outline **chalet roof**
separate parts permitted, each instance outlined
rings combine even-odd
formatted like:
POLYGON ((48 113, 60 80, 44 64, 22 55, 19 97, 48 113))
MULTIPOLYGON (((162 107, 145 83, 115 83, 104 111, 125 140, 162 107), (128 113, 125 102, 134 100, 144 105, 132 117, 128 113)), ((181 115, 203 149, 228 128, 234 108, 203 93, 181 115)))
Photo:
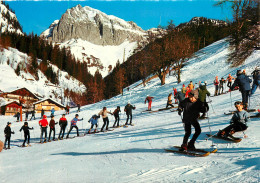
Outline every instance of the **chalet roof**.
POLYGON ((33 92, 27 88, 26 87, 18 88, 19 87, 16 88, 12 87, 14 88, 9 88, 4 91, 3 93, 12 93, 18 90, 25 89, 26 90, 30 93, 37 99, 39 99, 39 95, 40 96, 38 93, 34 92, 33 92))
POLYGON ((62 108, 65 108, 65 106, 58 102, 50 98, 47 98, 40 100, 32 104, 35 105, 39 103, 41 103, 47 100, 48 101, 49 101, 62 108))
POLYGON ((6 106, 12 103, 16 103, 17 105, 22 106, 22 105, 15 101, 8 102, 6 101, 5 103, 1 103, 0 106, 0 107, 5 106, 6 106))

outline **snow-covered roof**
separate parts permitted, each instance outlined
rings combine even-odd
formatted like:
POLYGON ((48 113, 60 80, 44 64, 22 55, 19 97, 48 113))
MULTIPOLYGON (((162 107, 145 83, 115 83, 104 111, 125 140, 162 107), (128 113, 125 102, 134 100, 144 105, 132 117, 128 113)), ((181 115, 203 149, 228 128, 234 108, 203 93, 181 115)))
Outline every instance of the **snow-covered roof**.
POLYGON ((18 90, 24 89, 31 93, 35 98, 39 99, 38 95, 39 96, 41 96, 41 95, 35 92, 33 92, 27 88, 25 87, 20 88, 16 87, 17 88, 14 87, 10 87, 12 88, 5 89, 4 93, 10 93, 14 92, 18 90))
POLYGON ((1 100, 0 107, 5 106, 6 106, 12 103, 16 103, 18 105, 23 106, 16 101, 14 101, 6 102, 8 101, 2 102, 4 100, 1 100))
POLYGON ((35 105, 37 104, 45 101, 48 100, 56 104, 57 106, 65 108, 66 107, 62 104, 50 98, 47 98, 40 100, 32 104, 35 105))

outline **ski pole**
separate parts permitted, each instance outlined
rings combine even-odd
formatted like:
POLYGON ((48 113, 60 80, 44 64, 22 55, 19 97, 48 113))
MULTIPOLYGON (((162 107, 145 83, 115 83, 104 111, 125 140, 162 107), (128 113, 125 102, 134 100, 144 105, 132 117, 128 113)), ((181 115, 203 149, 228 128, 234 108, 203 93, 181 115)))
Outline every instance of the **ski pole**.
MULTIPOLYGON (((209 115, 207 111, 208 124, 210 132, 210 136, 212 136, 212 132, 209 120, 209 115)), ((213 140, 212 141, 211 139, 212 143, 211 147, 217 146, 213 144, 213 140)))
POLYGON ((232 105, 233 101, 232 103, 231 91, 230 90, 230 95, 231 107, 232 109, 232 105))
MULTIPOLYGON (((212 109, 214 114, 216 114, 213 107, 212 102, 210 102, 212 109)), ((209 96, 208 95, 209 101, 212 101, 209 96)))

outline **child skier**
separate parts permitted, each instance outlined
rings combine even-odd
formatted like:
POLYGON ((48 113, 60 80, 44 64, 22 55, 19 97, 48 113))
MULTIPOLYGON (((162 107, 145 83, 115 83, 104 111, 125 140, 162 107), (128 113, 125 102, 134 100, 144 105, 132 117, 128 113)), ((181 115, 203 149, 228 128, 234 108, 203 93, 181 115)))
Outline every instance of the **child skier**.
POLYGON ((196 90, 192 90, 189 94, 188 98, 184 99, 179 105, 178 109, 178 113, 181 117, 181 113, 183 112, 183 116, 182 121, 184 124, 185 136, 184 134, 183 144, 181 145, 182 149, 180 150, 184 151, 188 150, 186 149, 192 150, 196 149, 195 148, 194 144, 199 135, 200 135, 201 131, 200 125, 197 120, 198 117, 200 112, 204 113, 205 111, 206 113, 206 108, 204 107, 202 102, 199 100, 198 99, 198 91, 196 90), (195 129, 195 132, 191 140, 187 144, 188 140, 188 139, 191 133, 191 127, 192 125, 195 129))
POLYGON ((21 127, 20 132, 23 130, 24 132, 24 141, 22 145, 22 147, 25 147, 25 143, 28 138, 27 146, 28 145, 29 147, 30 143, 30 131, 28 130, 32 130, 35 128, 32 127, 31 129, 28 125, 28 122, 24 122, 24 125, 21 127))
POLYGON ((41 128, 41 130, 40 143, 42 143, 43 133, 45 133, 45 137, 44 142, 48 141, 47 140, 47 128, 48 124, 47 117, 46 115, 43 115, 43 120, 42 118, 39 122, 39 124, 41 128))
POLYGON ((217 96, 218 94, 219 87, 219 83, 218 76, 216 76, 214 82, 215 88, 215 92, 214 96, 217 96))
POLYGON ((166 103, 166 108, 168 108, 168 106, 173 107, 174 107, 172 103, 172 94, 171 92, 168 96, 167 105, 166 103))
POLYGON ((4 130, 5 138, 4 149, 11 149, 10 148, 10 144, 11 134, 15 134, 14 131, 12 133, 11 128, 11 123, 9 122, 8 121, 7 125, 4 130), (8 143, 8 147, 6 148, 6 143, 8 143))
POLYGON ((118 107, 114 110, 113 114, 115 118, 115 122, 114 122, 113 126, 114 128, 117 122, 117 127, 119 127, 119 123, 120 119, 119 116, 119 112, 121 112, 120 107, 121 106, 116 106, 118 107))
POLYGON ((225 78, 224 80, 223 76, 219 82, 219 90, 218 95, 225 93, 224 92, 224 88, 225 78))
POLYGON ((67 119, 65 118, 65 114, 63 114, 59 121, 60 128, 60 132, 58 138, 60 140, 62 140, 64 136, 65 131, 67 124, 67 119), (62 137, 61 135, 62 132, 62 137))
POLYGON ((51 140, 50 139, 52 130, 53 132, 53 141, 55 141, 55 125, 59 123, 55 123, 54 116, 51 116, 51 119, 49 125, 50 129, 49 133, 49 137, 48 141, 50 142, 51 140))
POLYGON ((77 114, 76 113, 75 118, 73 118, 71 122, 71 126, 69 131, 66 137, 67 138, 69 138, 69 135, 73 128, 76 128, 77 132, 77 136, 79 136, 79 131, 78 130, 77 123, 78 121, 82 121, 84 119, 82 118, 83 119, 78 119, 79 115, 77 114))
POLYGON ((97 131, 98 124, 98 120, 99 116, 95 115, 93 115, 88 122, 91 123, 91 127, 88 132, 90 135, 92 128, 93 130, 94 124, 96 126, 96 130, 95 128, 94 133, 98 132, 97 131))
POLYGON ((234 103, 234 104, 237 110, 233 116, 232 117, 230 121, 230 125, 223 129, 218 132, 217 136, 225 137, 229 137, 233 138, 233 136, 232 136, 235 132, 247 130, 246 129, 249 127, 245 124, 250 121, 249 114, 245 111, 243 110, 243 106, 242 102, 238 101, 234 103))

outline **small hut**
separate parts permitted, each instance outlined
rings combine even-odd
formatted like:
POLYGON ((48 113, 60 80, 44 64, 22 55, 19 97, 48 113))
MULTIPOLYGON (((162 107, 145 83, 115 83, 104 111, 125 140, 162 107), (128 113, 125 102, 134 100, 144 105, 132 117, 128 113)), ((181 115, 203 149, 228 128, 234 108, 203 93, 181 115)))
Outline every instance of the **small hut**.
POLYGON ((45 111, 51 111, 53 107, 55 111, 64 110, 65 108, 65 106, 49 98, 45 99, 44 99, 34 103, 33 106, 34 104, 34 108, 36 112, 36 113, 40 113, 42 109, 45 111))

